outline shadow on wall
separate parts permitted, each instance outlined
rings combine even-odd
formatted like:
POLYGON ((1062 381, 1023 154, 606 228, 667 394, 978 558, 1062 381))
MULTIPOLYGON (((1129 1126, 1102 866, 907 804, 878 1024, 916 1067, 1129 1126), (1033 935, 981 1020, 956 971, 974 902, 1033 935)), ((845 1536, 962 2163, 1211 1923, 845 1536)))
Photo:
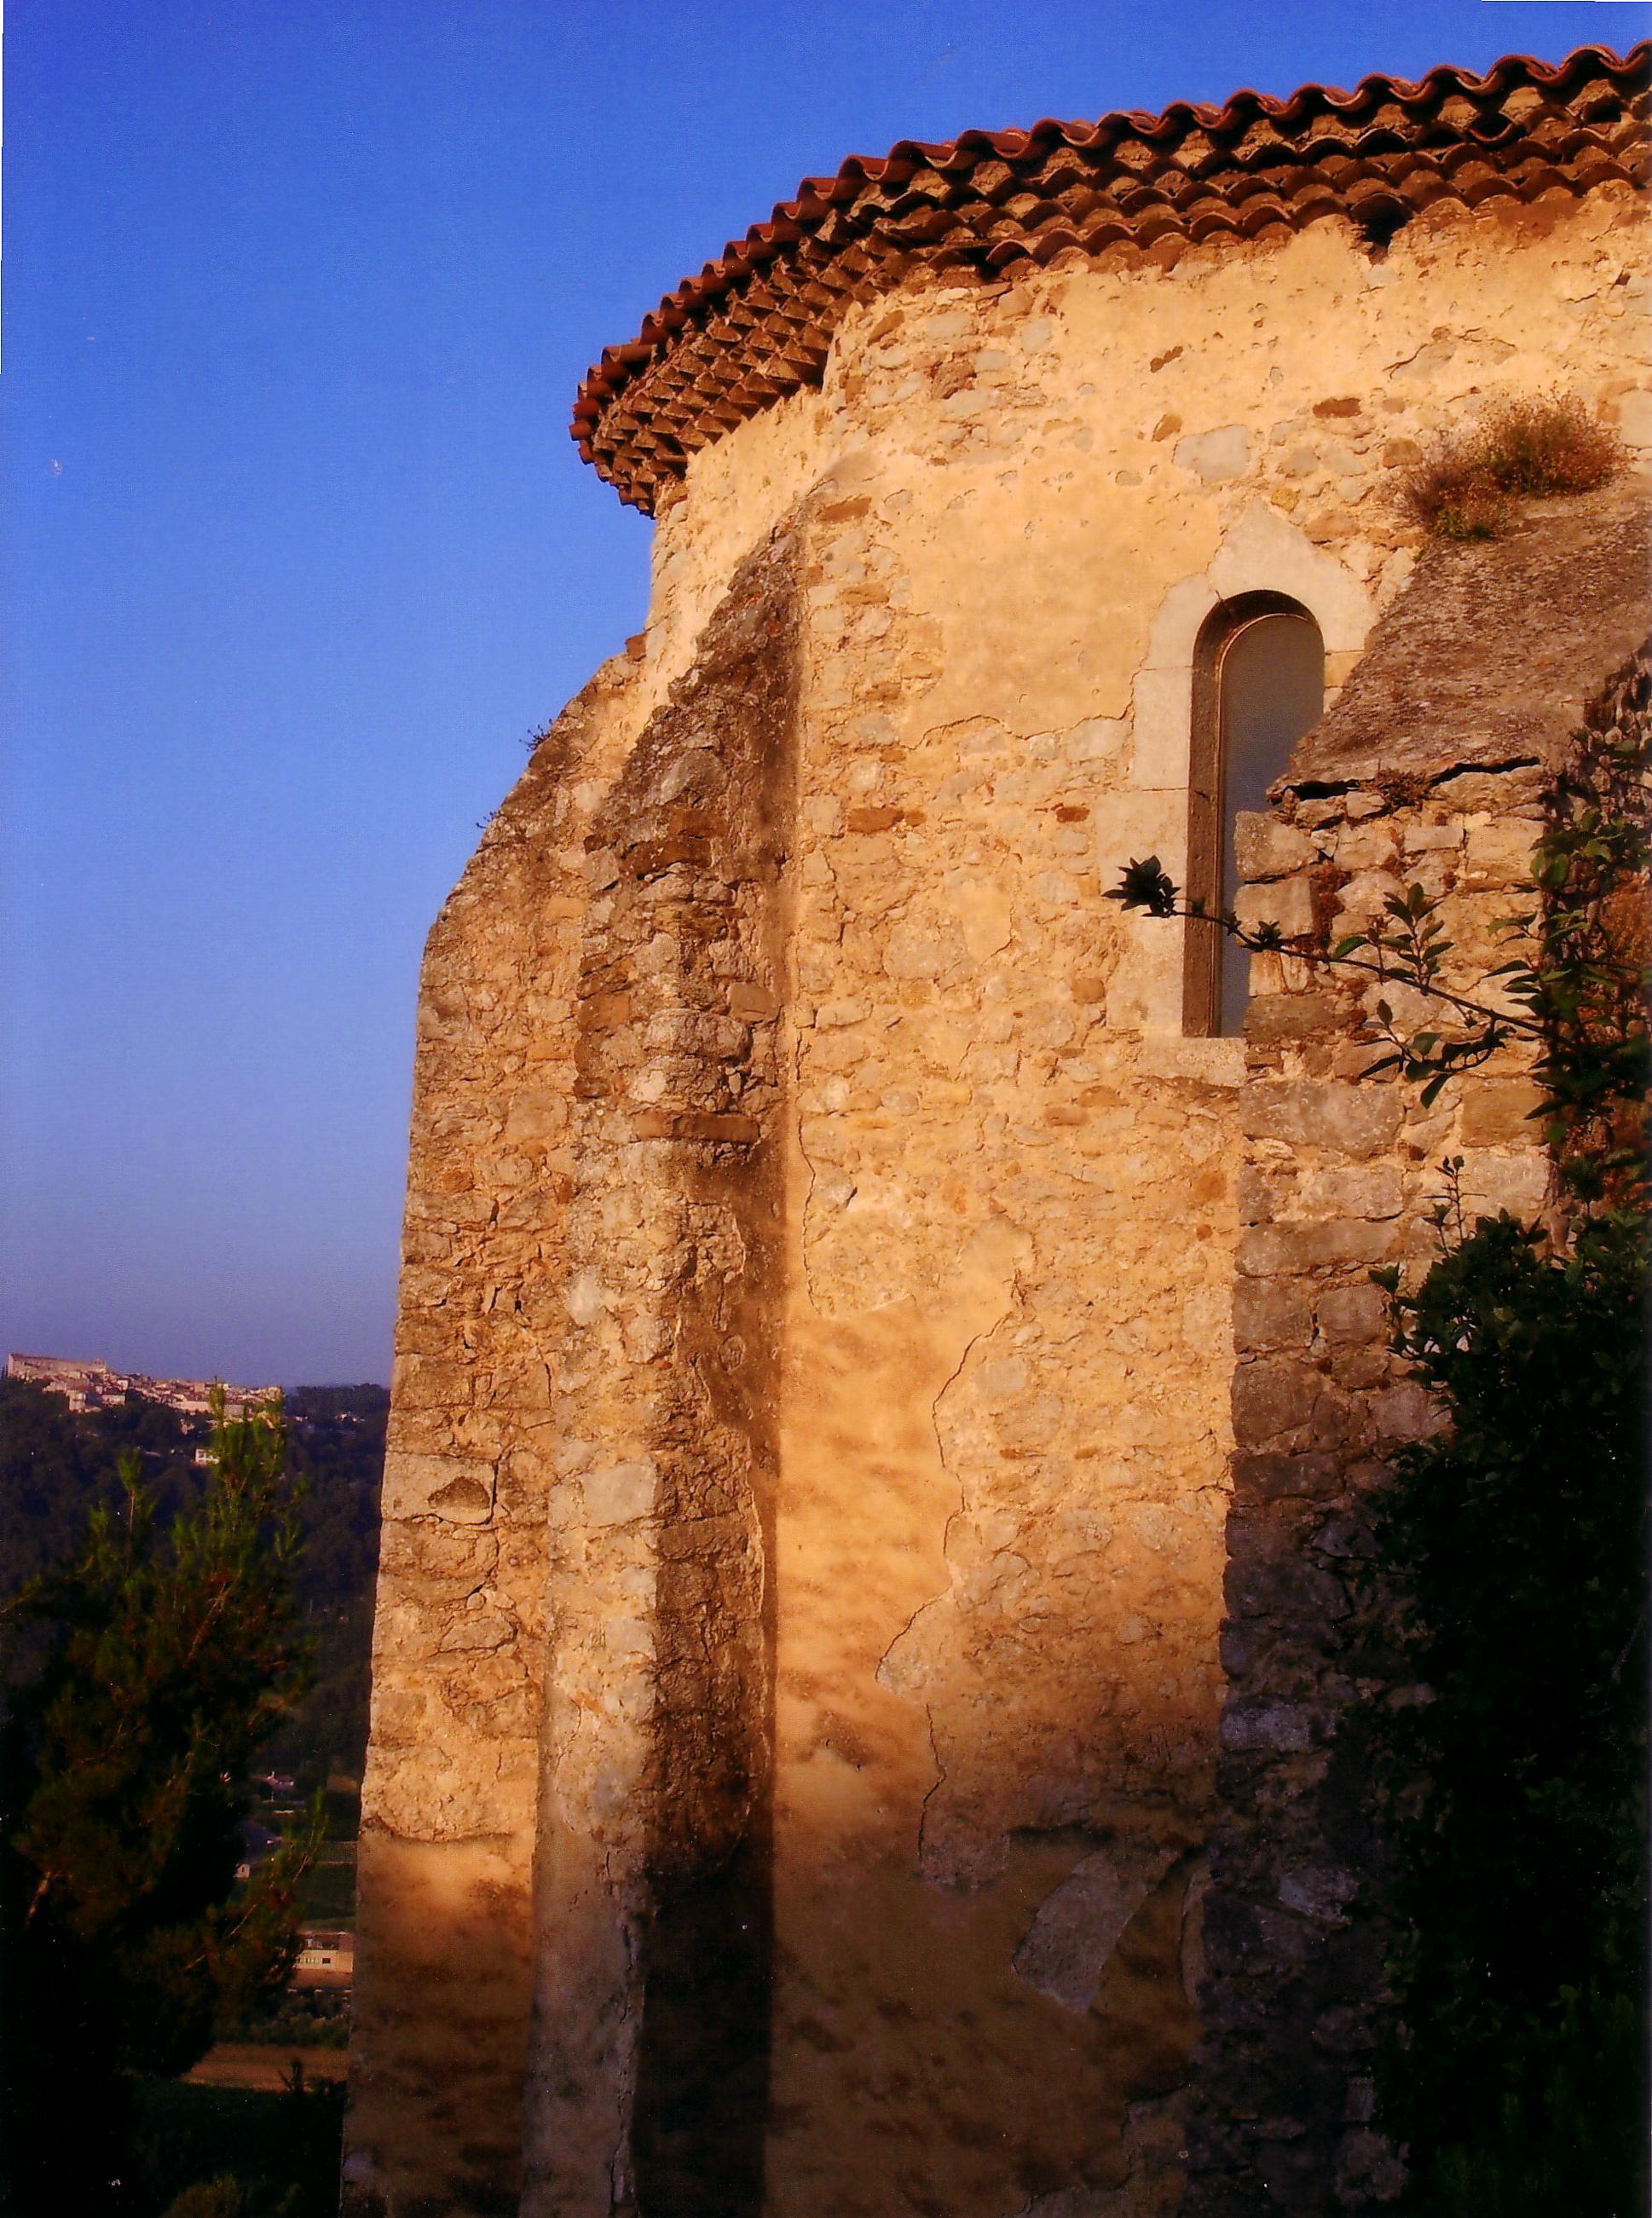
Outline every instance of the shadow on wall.
MULTIPOLYGON (((638 2218, 747 2218, 832 2209, 835 2218, 1003 2218, 1073 2190, 1130 2200, 1081 2206, 1149 2218, 1172 2209, 1180 2134, 1177 2105, 1197 2025, 1192 1998, 1200 1973, 1200 1860, 1072 1829, 1018 1832, 995 1881, 969 1892, 915 1883, 911 1864, 856 1859, 853 1843, 794 1843, 770 1991, 765 1979, 770 1907, 762 1884, 761 1843, 665 1898, 646 1928, 645 1994, 629 2153, 638 2218)), ((361 2029, 383 2037, 396 2018, 383 1993, 411 1999, 421 2022, 420 2068, 356 2079, 352 2142, 394 2153, 376 2184, 358 2156, 347 2165, 344 2211, 356 2218, 517 2218, 522 2178, 516 2118, 532 1969, 526 1905, 501 1889, 488 1844, 417 1845, 377 1839, 374 1966, 381 1986, 357 1997, 361 2029)))

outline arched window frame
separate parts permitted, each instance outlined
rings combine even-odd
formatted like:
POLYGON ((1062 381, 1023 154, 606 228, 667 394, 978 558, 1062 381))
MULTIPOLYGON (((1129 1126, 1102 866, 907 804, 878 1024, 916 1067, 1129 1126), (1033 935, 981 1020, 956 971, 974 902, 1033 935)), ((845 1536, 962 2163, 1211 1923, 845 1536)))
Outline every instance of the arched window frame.
MULTIPOLYGON (((1230 524, 1209 565, 1170 584, 1154 609, 1131 689, 1129 767, 1116 811, 1111 813, 1107 868, 1117 853, 1157 856, 1179 883, 1185 884, 1196 653, 1203 629, 1212 616, 1254 591, 1288 596, 1315 618, 1325 650, 1325 700, 1327 709, 1369 636, 1377 610, 1371 592, 1340 557, 1314 542, 1284 515, 1260 500, 1251 502, 1230 524)), ((1241 1041, 1188 1034, 1185 1018, 1185 926, 1169 927, 1154 920, 1126 919, 1129 951, 1108 1001, 1121 1028, 1140 1030, 1165 1069, 1236 1084, 1242 1067, 1241 1041)))
MULTIPOLYGON (((1226 656, 1242 633, 1263 616, 1286 616, 1312 623, 1324 647, 1324 629, 1313 610, 1283 592, 1259 588, 1216 602, 1201 626, 1194 647, 1190 738, 1185 888, 1188 899, 1213 910, 1221 907, 1222 858, 1228 818, 1222 675, 1226 656)), ((1190 920, 1184 942, 1183 1032, 1189 1038, 1220 1037, 1223 945, 1220 927, 1213 922, 1190 920)))

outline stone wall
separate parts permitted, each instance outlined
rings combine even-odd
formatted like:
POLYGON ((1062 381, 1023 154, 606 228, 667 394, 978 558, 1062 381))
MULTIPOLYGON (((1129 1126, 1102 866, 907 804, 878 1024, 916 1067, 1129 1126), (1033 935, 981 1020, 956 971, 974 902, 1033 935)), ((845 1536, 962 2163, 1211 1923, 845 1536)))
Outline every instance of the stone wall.
POLYGON ((787 940, 786 862, 792 837, 799 666, 794 548, 781 540, 745 567, 703 636, 700 660, 649 722, 590 820, 584 840, 590 896, 579 977, 572 1118, 575 1166, 560 1299, 566 1317, 554 1402, 556 1484, 548 1506, 549 1675, 540 1818, 539 1985, 527 2104, 525 2213, 566 2218, 620 2208, 741 2213, 759 2208, 769 1978, 773 1593, 783 1123, 789 1074, 776 1042, 787 940))
MULTIPOLYGON (((1276 1142, 1321 1181, 1279 1196, 1279 1218, 1392 1225, 1426 1181, 1417 1156, 1388 1216, 1390 1135, 1338 1159, 1354 1077, 1293 1035, 1252 1092, 1274 1124, 1244 1137, 1242 1043, 1183 1037, 1180 936, 1104 901, 1126 855, 1185 856, 1194 644, 1213 609, 1253 590, 1289 594, 1320 623, 1333 696, 1413 571, 1417 535, 1392 506, 1391 474, 1438 425, 1566 374, 1631 431, 1647 297, 1625 190, 1414 222, 1384 251, 1336 219, 1279 242, 1060 263, 1011 284, 920 282, 848 316, 824 378, 702 450, 660 525, 648 630, 562 718, 495 821, 431 939, 425 970, 362 1862, 362 1970, 347 2178, 362 2218, 498 2212, 1151 2218, 1174 2207, 1216 1776, 1235 1265, 1276 1142)), ((1341 803, 1282 828, 1352 883, 1381 877, 1388 833, 1341 803)), ((1260 1443, 1296 1343, 1247 1342, 1238 1414, 1248 1462, 1321 1450, 1260 1443)), ((1358 1300, 1310 1364, 1330 1409, 1363 1396, 1358 1300)))
MULTIPOLYGON (((1370 2066, 1384 2011, 1383 1872, 1369 1809, 1369 1711, 1409 1697, 1390 1639, 1390 1602, 1371 1574, 1372 1512, 1395 1447, 1436 1429, 1440 1414, 1391 1354, 1386 1302, 1370 1271, 1396 1263, 1414 1286, 1440 1249, 1431 1219, 1456 1156, 1464 1220, 1507 1209, 1530 1222, 1555 1198, 1523 1050, 1515 1044, 1422 1107, 1417 1088, 1362 1074, 1377 1056, 1369 1019, 1383 995, 1408 1028, 1431 1021, 1419 995, 1288 957, 1266 958, 1249 1008, 1234 1317, 1234 1460, 1222 1654, 1228 1679, 1205 1933, 1208 1963, 1186 2218, 1251 2218, 1382 2205, 1403 2183, 1401 2153, 1382 2131, 1370 2066)), ((1644 728, 1649 564, 1645 484, 1628 483, 1583 501, 1538 505, 1507 543, 1432 550, 1377 636, 1342 704, 1303 745, 1273 816, 1244 819, 1245 908, 1284 918, 1297 889, 1311 897, 1310 942, 1364 930, 1387 896, 1414 883, 1445 900, 1449 983, 1469 994, 1510 951, 1497 920, 1531 906, 1529 862, 1556 779, 1578 756, 1577 729, 1644 728)))
POLYGON ((534 1956, 533 1877, 546 1644, 545 1539, 554 1440, 552 1368, 566 1305, 559 1258, 574 1161, 569 1141, 575 1049, 574 997, 585 895, 579 820, 606 763, 625 738, 629 667, 607 666, 563 716, 488 833, 430 936, 424 970, 374 1640, 373 1718, 361 1837, 348 2209, 514 2209, 534 1956))

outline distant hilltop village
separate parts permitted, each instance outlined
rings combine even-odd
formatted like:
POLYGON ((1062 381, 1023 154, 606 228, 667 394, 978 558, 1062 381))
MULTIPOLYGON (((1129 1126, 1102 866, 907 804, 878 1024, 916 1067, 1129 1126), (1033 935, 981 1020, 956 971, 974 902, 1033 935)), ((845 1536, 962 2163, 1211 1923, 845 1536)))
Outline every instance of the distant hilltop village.
MULTIPOLYGON (((12 1354, 8 1360, 5 1376, 36 1384, 65 1398, 72 1411, 95 1410, 118 1404, 127 1393, 135 1394, 187 1416, 209 1415, 213 1382, 187 1379, 158 1379, 141 1374, 116 1372, 103 1362, 12 1354)), ((275 1386, 249 1388, 227 1385, 224 1386, 226 1414, 238 1419, 278 1402, 281 1390, 275 1386)))

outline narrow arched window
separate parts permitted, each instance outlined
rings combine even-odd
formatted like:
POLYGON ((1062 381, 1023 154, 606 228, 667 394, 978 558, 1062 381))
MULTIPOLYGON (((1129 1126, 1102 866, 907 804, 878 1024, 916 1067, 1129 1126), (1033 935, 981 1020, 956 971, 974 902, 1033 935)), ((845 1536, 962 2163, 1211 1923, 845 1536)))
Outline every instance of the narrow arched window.
MULTIPOLYGON (((1196 654, 1189 811, 1188 896, 1212 911, 1233 908, 1238 889, 1234 849, 1235 821, 1240 813, 1265 810, 1269 787, 1285 773, 1295 744, 1323 713, 1324 651, 1318 627, 1305 610, 1281 595, 1255 592, 1219 605, 1203 626, 1196 654)), ((1212 923, 1189 924, 1184 1001, 1185 1030, 1195 1036, 1241 1034, 1248 996, 1250 958, 1212 923)))

